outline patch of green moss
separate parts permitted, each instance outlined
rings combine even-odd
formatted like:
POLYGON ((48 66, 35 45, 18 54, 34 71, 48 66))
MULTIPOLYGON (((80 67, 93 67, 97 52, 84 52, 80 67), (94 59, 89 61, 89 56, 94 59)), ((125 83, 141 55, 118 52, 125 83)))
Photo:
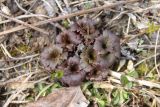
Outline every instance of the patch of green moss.
POLYGON ((11 56, 17 56, 23 53, 25 53, 31 50, 31 49, 28 45, 20 44, 16 47, 14 48, 10 51, 11 56))
POLYGON ((147 28, 146 33, 150 35, 156 31, 160 28, 160 25, 155 25, 154 22, 150 22, 149 24, 148 22, 148 30, 147 28))
POLYGON ((26 53, 27 52, 31 49, 30 48, 28 45, 21 44, 17 46, 17 49, 26 53))
POLYGON ((148 72, 149 72, 150 69, 149 68, 147 63, 146 62, 142 62, 144 63, 139 64, 137 68, 136 67, 136 71, 138 71, 139 75, 142 76, 146 74, 148 72))

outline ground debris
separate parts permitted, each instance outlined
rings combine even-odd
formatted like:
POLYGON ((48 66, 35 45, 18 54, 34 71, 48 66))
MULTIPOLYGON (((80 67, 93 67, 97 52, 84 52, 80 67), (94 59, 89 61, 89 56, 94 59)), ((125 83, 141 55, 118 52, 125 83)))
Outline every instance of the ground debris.
POLYGON ((62 107, 61 103, 65 104, 65 106, 84 107, 88 105, 88 107, 106 107, 111 106, 116 107, 120 106, 129 107, 127 106, 142 107, 157 107, 160 103, 159 99, 160 63, 160 0, 78 0, 0 0, 0 107, 22 107, 33 100, 35 102, 28 104, 34 107, 41 104, 45 107, 45 103, 52 104, 62 107), (80 98, 84 99, 80 105, 74 105, 80 98), (80 86, 85 96, 89 101, 90 105, 84 97, 79 87, 72 87, 75 86, 80 86))
POLYGON ((29 104, 25 107, 87 107, 89 103, 88 99, 87 101, 80 88, 81 87, 70 87, 68 88, 63 88, 55 90, 53 91, 55 92, 53 92, 47 96, 42 98, 35 102, 29 104))

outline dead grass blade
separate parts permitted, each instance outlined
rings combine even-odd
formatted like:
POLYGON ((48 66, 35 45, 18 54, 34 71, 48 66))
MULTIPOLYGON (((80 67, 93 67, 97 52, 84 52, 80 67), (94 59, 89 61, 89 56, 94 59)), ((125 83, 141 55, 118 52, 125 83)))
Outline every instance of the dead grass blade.
MULTIPOLYGON (((28 26, 32 26, 33 29, 33 26, 37 26, 45 24, 52 22, 54 22, 65 19, 70 18, 72 17, 81 15, 93 12, 95 12, 105 9, 109 9, 117 6, 120 5, 131 3, 137 2, 142 0, 130 0, 128 1, 121 1, 117 3, 115 3, 108 5, 101 6, 85 10, 77 11, 79 12, 72 13, 65 15, 52 18, 47 20, 41 21, 35 24, 30 25, 28 26)), ((17 31, 27 28, 28 27, 24 26, 20 25, 20 26, 15 27, 11 29, 0 32, 0 36, 11 33, 17 31)))

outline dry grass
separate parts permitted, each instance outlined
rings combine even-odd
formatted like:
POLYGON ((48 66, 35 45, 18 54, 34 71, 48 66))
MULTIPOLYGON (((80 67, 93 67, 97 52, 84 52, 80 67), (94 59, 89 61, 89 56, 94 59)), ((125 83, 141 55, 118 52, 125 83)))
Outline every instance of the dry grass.
MULTIPOLYGON (((103 29, 107 29, 115 33, 116 35, 121 37, 121 59, 119 60, 119 64, 116 64, 117 67, 112 67, 110 73, 105 81, 92 81, 93 84, 98 84, 100 89, 106 90, 108 105, 112 105, 115 99, 112 95, 113 89, 123 89, 128 92, 131 96, 121 104, 125 107, 130 106, 136 106, 134 107, 142 106, 159 107, 160 101, 160 39, 159 35, 160 27, 160 4, 159 0, 152 0, 148 1, 138 0, 128 0, 120 2, 116 0, 54 0, 56 1, 48 0, 26 0, 20 1, 16 0, 13 4, 11 0, 2 0, 0 3, 0 71, 0 106, 7 107, 17 107, 24 106, 29 102, 37 100, 44 92, 58 82, 51 80, 51 74, 46 71, 40 62, 40 54, 43 49, 55 42, 55 38, 61 30, 67 29, 68 26, 77 20, 86 17, 91 18, 97 22, 99 27, 103 29), (122 75, 126 75, 129 81, 134 84, 131 88, 126 88, 121 80, 122 75), (43 90, 37 91, 38 84, 45 84, 46 86, 43 90), (136 77, 129 75, 130 71, 134 71, 140 75, 136 77), (130 60, 132 64, 128 63, 130 60), (54 11, 49 11, 51 9, 54 11), (12 3, 12 6, 9 5, 12 3), (15 8, 15 12, 13 12, 15 8)), ((85 92, 84 93, 89 100, 92 96, 88 97, 85 92)))

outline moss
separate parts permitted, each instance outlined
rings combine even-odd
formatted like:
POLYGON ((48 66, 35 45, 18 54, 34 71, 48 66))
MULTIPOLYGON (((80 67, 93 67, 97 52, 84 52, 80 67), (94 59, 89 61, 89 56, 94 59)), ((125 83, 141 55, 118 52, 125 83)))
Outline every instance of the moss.
POLYGON ((30 48, 29 46, 24 44, 21 44, 17 46, 17 49, 26 53, 27 52, 31 49, 30 48))
POLYGON ((25 53, 29 52, 31 49, 28 45, 21 44, 16 47, 12 49, 11 50, 10 52, 11 56, 17 56, 21 54, 22 52, 25 53))
POLYGON ((147 74, 145 73, 149 72, 150 69, 149 68, 147 63, 145 62, 144 62, 139 65, 138 66, 136 69, 137 72, 138 70, 138 72, 141 76, 147 74))

